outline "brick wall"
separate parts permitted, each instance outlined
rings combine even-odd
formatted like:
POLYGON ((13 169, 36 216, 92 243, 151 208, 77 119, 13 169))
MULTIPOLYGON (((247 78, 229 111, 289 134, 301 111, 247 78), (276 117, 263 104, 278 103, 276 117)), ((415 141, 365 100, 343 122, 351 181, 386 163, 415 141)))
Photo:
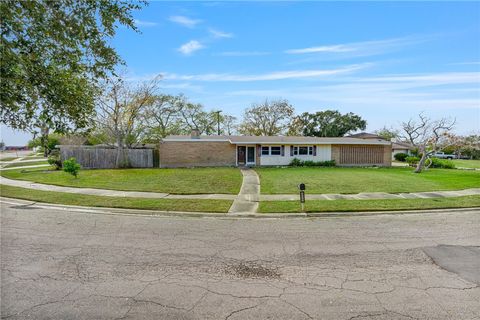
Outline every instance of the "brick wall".
POLYGON ((160 161, 160 167, 178 167, 223 166, 236 166, 236 147, 228 142, 177 142, 171 141, 169 142, 162 142, 160 145, 159 155, 160 161))
POLYGON ((380 166, 391 166, 391 145, 332 145, 332 159, 335 160, 336 164, 342 166, 369 166, 373 165, 380 166))

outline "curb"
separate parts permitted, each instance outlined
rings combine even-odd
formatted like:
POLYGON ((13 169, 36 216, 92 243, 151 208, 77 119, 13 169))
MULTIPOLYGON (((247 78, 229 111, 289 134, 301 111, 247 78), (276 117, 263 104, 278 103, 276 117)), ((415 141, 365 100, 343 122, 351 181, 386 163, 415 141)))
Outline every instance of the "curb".
POLYGON ((309 213, 238 213, 234 214, 224 213, 194 212, 170 211, 161 211, 151 210, 96 207, 75 206, 37 202, 20 199, 0 197, 0 203, 12 204, 18 207, 32 207, 44 209, 51 209, 63 211, 97 214, 133 216, 150 217, 177 217, 216 218, 239 219, 273 219, 296 218, 320 218, 343 217, 361 217, 383 215, 427 214, 436 213, 450 213, 474 211, 480 215, 480 207, 462 208, 440 209, 393 211, 375 211, 353 212, 331 212, 309 213))

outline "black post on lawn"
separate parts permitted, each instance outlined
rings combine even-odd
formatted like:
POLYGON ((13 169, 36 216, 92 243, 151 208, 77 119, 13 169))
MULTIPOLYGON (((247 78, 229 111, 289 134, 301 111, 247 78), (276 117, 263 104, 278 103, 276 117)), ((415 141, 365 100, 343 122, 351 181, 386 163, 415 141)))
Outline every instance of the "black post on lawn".
POLYGON ((305 212, 305 191, 306 187, 304 183, 300 183, 298 186, 300 194, 301 212, 305 212))

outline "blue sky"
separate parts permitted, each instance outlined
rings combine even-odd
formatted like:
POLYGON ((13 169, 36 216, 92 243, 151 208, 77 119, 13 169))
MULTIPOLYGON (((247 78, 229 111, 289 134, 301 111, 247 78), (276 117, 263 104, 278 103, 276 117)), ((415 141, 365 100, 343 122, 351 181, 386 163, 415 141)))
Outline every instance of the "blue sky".
MULTIPOLYGON (((451 117, 457 119, 456 133, 468 134, 480 131, 480 2, 434 3, 322 2, 153 2, 148 6, 135 14, 141 35, 121 27, 112 43, 127 63, 126 70, 129 79, 133 81, 148 79, 158 74, 163 74, 161 90, 166 93, 185 93, 193 102, 202 103, 208 109, 221 109, 240 118, 245 107, 265 99, 286 98, 293 104, 298 112, 332 109, 360 114, 368 123, 367 131, 373 131, 384 126, 399 127, 399 123, 423 111, 433 117, 451 117)), ((11 131, 2 126, 2 136, 7 144, 25 143, 29 136, 20 134, 12 135, 11 131)))

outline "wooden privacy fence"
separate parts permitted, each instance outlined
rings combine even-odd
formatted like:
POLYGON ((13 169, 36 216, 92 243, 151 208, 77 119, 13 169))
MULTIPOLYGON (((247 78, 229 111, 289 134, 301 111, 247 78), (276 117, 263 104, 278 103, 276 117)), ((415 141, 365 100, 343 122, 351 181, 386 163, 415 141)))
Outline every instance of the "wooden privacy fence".
MULTIPOLYGON (((67 159, 74 157, 83 168, 98 169, 103 169, 116 168, 117 149, 111 148, 103 148, 84 146, 60 146, 60 154, 62 162, 67 159)), ((131 168, 150 168, 154 167, 154 149, 126 149, 126 154, 131 168)))

